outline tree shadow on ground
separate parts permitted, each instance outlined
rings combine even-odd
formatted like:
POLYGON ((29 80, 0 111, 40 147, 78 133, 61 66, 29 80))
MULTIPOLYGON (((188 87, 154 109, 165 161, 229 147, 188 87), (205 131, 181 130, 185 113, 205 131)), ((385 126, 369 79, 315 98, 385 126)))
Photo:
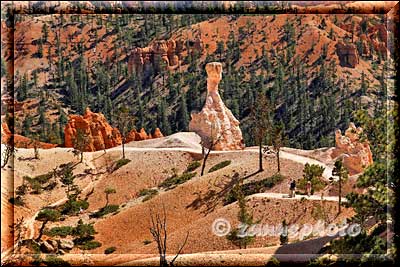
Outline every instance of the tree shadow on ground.
POLYGON ((222 203, 225 197, 236 184, 257 174, 261 172, 257 171, 241 178, 240 173, 234 172, 232 176, 224 175, 222 179, 217 178, 212 182, 210 180, 207 191, 204 195, 200 192, 196 192, 193 194, 198 196, 193 202, 186 206, 186 208, 191 208, 196 210, 200 208, 204 207, 203 214, 206 215, 214 211, 217 206, 222 203))

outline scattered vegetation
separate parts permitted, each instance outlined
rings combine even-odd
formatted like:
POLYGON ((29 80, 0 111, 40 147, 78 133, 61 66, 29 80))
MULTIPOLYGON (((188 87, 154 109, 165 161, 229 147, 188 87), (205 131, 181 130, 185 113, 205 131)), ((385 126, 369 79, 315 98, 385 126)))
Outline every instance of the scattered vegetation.
MULTIPOLYGON (((278 173, 272 176, 262 180, 250 182, 240 186, 240 189, 242 193, 246 196, 254 194, 263 192, 266 190, 271 188, 280 182, 284 180, 284 176, 278 173)), ((239 199, 236 198, 236 197, 238 193, 236 192, 234 187, 230 192, 226 195, 224 203, 226 205, 234 202, 239 199)))
POLYGON ((116 251, 116 247, 109 247, 105 249, 104 254, 110 254, 116 251))
POLYGON ((89 215, 90 218, 100 218, 108 214, 117 212, 119 208, 119 205, 108 205, 104 207, 103 207, 99 210, 89 215))
POLYGON ((201 164, 199 161, 194 161, 190 163, 184 172, 185 173, 193 172, 195 170, 202 165, 201 164))
POLYGON ((67 237, 68 235, 72 235, 74 231, 74 227, 68 226, 61 226, 59 227, 54 227, 49 230, 45 231, 45 234, 48 236, 54 236, 67 237))
MULTIPOLYGON (((254 224, 253 219, 253 215, 248 212, 247 209, 246 203, 245 196, 242 191, 239 183, 238 183, 233 187, 234 196, 238 201, 239 208, 238 217, 239 221, 241 224, 249 226, 254 224)), ((226 237, 226 238, 241 249, 243 248, 246 249, 248 245, 254 242, 254 236, 247 235, 243 236, 241 236, 239 230, 241 228, 234 228, 226 237)))
POLYGON ((86 210, 89 206, 89 202, 85 200, 78 200, 74 198, 71 198, 58 208, 59 209, 63 215, 76 215, 83 210, 86 210))
POLYGON ((115 166, 113 170, 114 171, 118 170, 118 169, 127 164, 132 160, 126 158, 122 158, 122 159, 117 160, 115 164, 115 166))
POLYGON ((216 171, 225 167, 231 164, 231 160, 225 160, 227 161, 223 161, 215 165, 209 169, 209 173, 216 171))
POLYGON ((196 176, 196 173, 194 172, 190 172, 188 173, 184 173, 179 176, 175 174, 163 181, 160 185, 162 187, 166 188, 170 188, 173 186, 181 184, 187 181, 196 176))
POLYGON ((58 267, 65 266, 71 266, 71 264, 59 257, 52 255, 47 255, 43 262, 46 266, 60 266, 58 267))
POLYGON ((307 182, 310 181, 311 183, 312 192, 311 193, 319 191, 324 188, 327 184, 323 179, 322 181, 322 175, 325 169, 324 167, 314 164, 310 164, 306 163, 303 170, 303 178, 299 180, 296 186, 299 189, 305 191, 306 189, 307 182))
POLYGON ((144 202, 149 200, 158 194, 158 190, 156 189, 143 189, 139 191, 139 196, 144 196, 143 201, 144 202))

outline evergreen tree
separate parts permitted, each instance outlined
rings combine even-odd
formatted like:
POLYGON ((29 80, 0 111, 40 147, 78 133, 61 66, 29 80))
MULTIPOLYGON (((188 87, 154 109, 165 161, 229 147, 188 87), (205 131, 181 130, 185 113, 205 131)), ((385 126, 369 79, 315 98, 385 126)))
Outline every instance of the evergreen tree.
POLYGON ((177 124, 177 129, 181 131, 186 131, 188 130, 189 120, 189 115, 187 109, 186 97, 184 93, 182 93, 180 100, 179 107, 176 118, 177 124))

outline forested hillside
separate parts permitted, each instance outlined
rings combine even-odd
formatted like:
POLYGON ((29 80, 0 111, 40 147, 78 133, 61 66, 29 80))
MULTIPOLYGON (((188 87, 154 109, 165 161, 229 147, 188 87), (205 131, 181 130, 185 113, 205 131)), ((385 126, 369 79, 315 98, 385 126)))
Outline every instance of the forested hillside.
MULTIPOLYGON (((385 76, 391 79, 390 54, 387 44, 393 34, 386 34, 385 17, 381 15, 224 15, 116 14, 65 15, 17 15, 15 38, 15 96, 17 101, 23 103, 16 110, 16 132, 26 136, 39 134, 42 141, 63 144, 63 130, 68 114, 83 112, 88 105, 93 111, 104 113, 113 124, 113 112, 118 105, 127 105, 136 119, 136 128, 143 128, 153 131, 157 126, 166 134, 187 130, 191 112, 199 111, 203 106, 206 90, 205 64, 214 61, 223 62, 223 77, 220 87, 220 93, 224 101, 241 123, 246 145, 254 145, 249 125, 249 114, 259 92, 266 94, 274 111, 274 121, 283 123, 288 146, 307 149, 333 145, 335 128, 344 129, 353 118, 353 111, 366 108, 370 113, 382 112, 383 102, 388 96, 385 76), (160 53, 149 53, 144 69, 138 70, 137 48, 146 51, 150 48, 159 49, 160 53), (167 64, 161 58, 166 50, 175 57, 176 62, 167 64)), ((2 54, 2 64, 11 57, 2 54)))

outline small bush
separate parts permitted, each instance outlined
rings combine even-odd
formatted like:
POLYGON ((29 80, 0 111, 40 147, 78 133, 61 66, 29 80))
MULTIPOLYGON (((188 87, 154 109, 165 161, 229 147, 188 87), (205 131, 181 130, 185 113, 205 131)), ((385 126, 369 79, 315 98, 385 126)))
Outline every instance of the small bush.
POLYGON ((56 236, 65 237, 69 235, 72 235, 73 233, 74 228, 70 226, 62 226, 58 227, 54 227, 44 233, 49 236, 56 236))
POLYGON ((144 246, 145 245, 147 245, 153 242, 151 240, 147 240, 147 239, 143 241, 144 246))
MULTIPOLYGON (((285 177, 280 174, 276 174, 272 176, 262 180, 248 183, 241 186, 241 190, 245 196, 263 192, 266 190, 271 188, 284 179, 284 178, 285 177)), ((232 189, 225 197, 224 205, 225 204, 226 205, 234 202, 237 200, 236 195, 236 194, 232 189)))
POLYGON ((13 198, 15 197, 11 197, 9 200, 10 203, 16 206, 23 206, 25 203, 22 197, 20 196, 16 196, 18 197, 13 198))
POLYGON ((100 218, 107 214, 115 212, 119 209, 119 205, 107 205, 107 206, 102 208, 98 211, 88 216, 91 218, 100 218))
POLYGON ((216 171, 225 167, 231 164, 231 160, 225 160, 227 161, 223 161, 217 164, 210 168, 208 172, 210 173, 216 171))
POLYGON ((194 161, 190 163, 187 168, 184 172, 184 173, 188 173, 193 171, 202 165, 201 164, 199 161, 194 161))
POLYGON ((79 213, 81 208, 84 210, 85 210, 89 207, 89 203, 85 200, 76 200, 71 198, 60 207, 61 209, 61 213, 64 215, 75 215, 79 213))
POLYGON ((115 164, 114 171, 129 163, 131 160, 124 158, 126 159, 119 159, 118 162, 117 160, 115 164))
POLYGON ((116 251, 116 247, 107 247, 109 248, 105 249, 104 253, 106 254, 110 254, 116 251))
POLYGON ((142 189, 141 191, 140 189, 139 196, 145 196, 142 201, 144 202, 149 200, 158 194, 158 190, 154 189, 142 189))
POLYGON ((196 174, 195 172, 191 172, 189 173, 183 173, 182 175, 178 176, 173 176, 163 181, 160 185, 162 187, 169 188, 175 185, 181 184, 187 181, 196 176, 196 174))
POLYGON ((47 255, 44 261, 42 262, 47 266, 71 266, 71 264, 61 258, 58 257, 53 255, 47 255))
POLYGON ((33 179, 37 181, 38 183, 43 184, 47 183, 53 176, 53 172, 50 172, 45 174, 39 175, 37 176, 33 178, 33 179))
POLYGON ((101 246, 102 244, 100 242, 93 240, 85 242, 82 244, 77 246, 81 249, 84 250, 91 250, 101 246))

